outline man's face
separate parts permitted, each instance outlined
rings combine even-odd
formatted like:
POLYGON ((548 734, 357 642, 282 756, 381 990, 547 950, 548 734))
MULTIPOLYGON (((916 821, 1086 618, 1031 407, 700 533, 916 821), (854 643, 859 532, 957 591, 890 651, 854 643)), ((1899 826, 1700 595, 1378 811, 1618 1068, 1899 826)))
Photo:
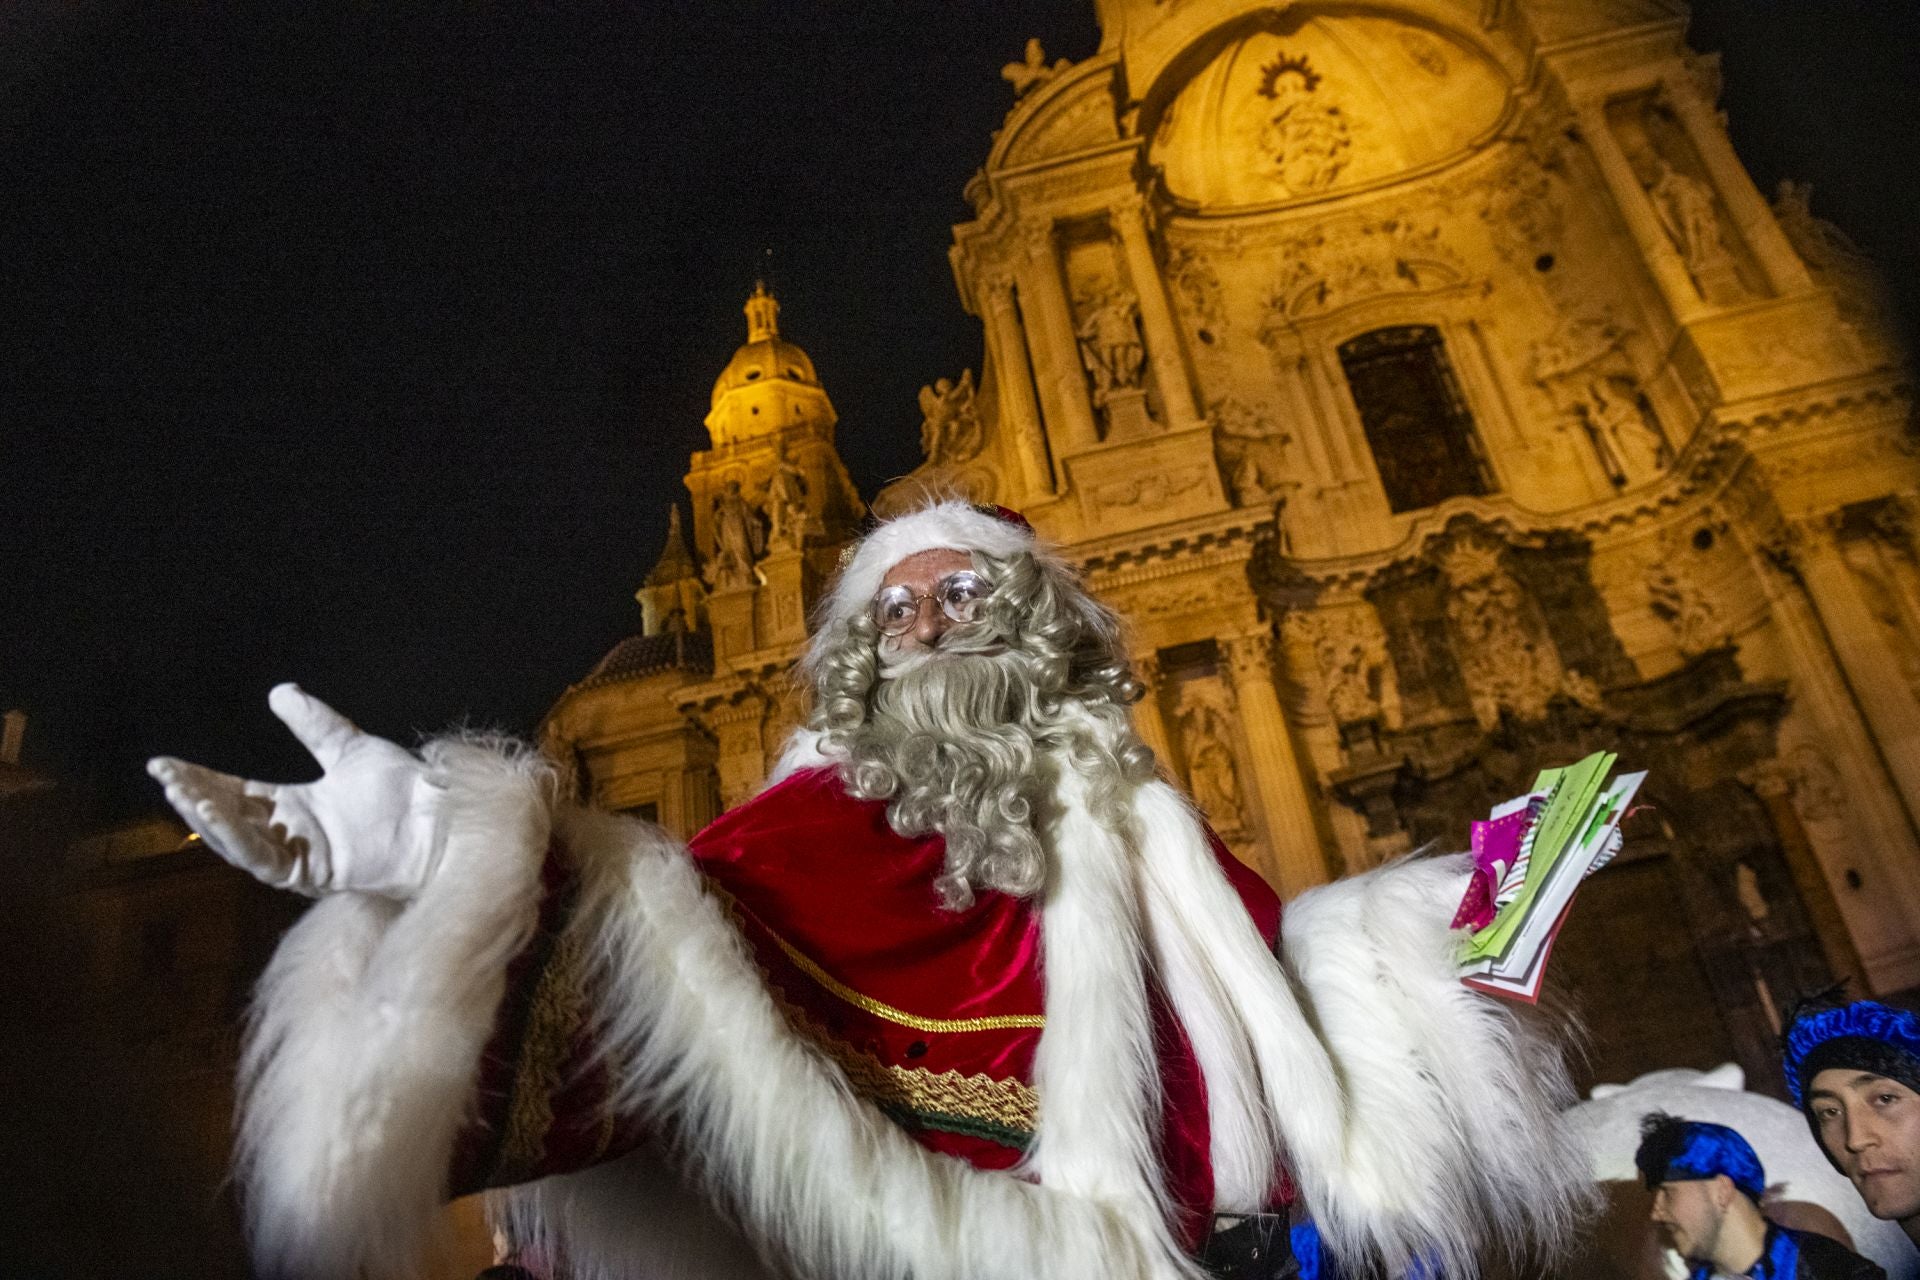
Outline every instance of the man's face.
POLYGON ((1855 1186, 1871 1213, 1878 1218, 1903 1222, 1920 1219, 1920 1094, 1895 1080, 1852 1068, 1828 1068, 1816 1074, 1806 1096, 1821 1144, 1855 1186))
POLYGON ((1718 1244, 1726 1209, 1725 1192, 1738 1193, 1724 1176, 1711 1179, 1665 1181, 1655 1190, 1651 1219, 1661 1230, 1670 1246, 1690 1263, 1710 1261, 1718 1244))
POLYGON ((918 598, 918 610, 913 627, 899 636, 883 638, 882 645, 897 653, 933 650, 948 629, 955 625, 932 596, 936 585, 948 574, 973 568, 972 556, 964 551, 947 548, 936 548, 919 552, 902 560, 890 569, 882 580, 881 590, 897 585, 907 587, 918 598))

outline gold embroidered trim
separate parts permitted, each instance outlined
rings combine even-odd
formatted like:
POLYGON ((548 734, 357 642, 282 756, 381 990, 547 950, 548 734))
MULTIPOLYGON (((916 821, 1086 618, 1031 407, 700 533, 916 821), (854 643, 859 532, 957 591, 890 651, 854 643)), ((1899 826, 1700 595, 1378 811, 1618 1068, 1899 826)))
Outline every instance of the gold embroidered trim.
MULTIPOLYGON (((961 1019, 930 1018, 910 1013, 863 994, 840 982, 773 930, 760 923, 760 927, 800 970, 836 997, 884 1020, 913 1029, 932 1032, 964 1032, 1045 1027, 1044 1015, 993 1015, 961 1019)), ((709 884, 709 888, 737 920, 739 912, 736 900, 719 887, 709 884)))
POLYGON ((936 1074, 926 1069, 890 1065, 837 1039, 786 1000, 776 1000, 791 1025, 841 1066, 856 1093, 882 1107, 891 1107, 922 1115, 956 1117, 1031 1136, 1037 1124, 1038 1096, 1036 1090, 1016 1079, 995 1079, 982 1073, 965 1075, 953 1070, 936 1074))
POLYGON ((545 1152, 546 1139, 554 1124, 553 1098, 562 1085, 562 1067, 585 1009, 580 947, 571 934, 563 934, 555 942, 531 1000, 521 1055, 521 1068, 512 1084, 512 1097, 496 1168, 505 1171, 530 1171, 538 1169, 545 1152))

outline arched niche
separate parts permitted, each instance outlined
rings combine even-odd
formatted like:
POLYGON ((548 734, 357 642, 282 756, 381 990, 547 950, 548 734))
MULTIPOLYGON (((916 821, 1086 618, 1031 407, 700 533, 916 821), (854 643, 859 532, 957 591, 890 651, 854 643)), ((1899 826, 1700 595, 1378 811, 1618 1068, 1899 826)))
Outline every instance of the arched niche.
POLYGON ((1162 171, 1168 192, 1184 207, 1211 212, 1274 207, 1379 184, 1404 174, 1432 168, 1468 151, 1496 132, 1508 109, 1512 87, 1507 74, 1485 52, 1442 28, 1388 12, 1293 8, 1257 12, 1210 34, 1185 60, 1193 72, 1143 122, 1150 129, 1149 160, 1162 171))

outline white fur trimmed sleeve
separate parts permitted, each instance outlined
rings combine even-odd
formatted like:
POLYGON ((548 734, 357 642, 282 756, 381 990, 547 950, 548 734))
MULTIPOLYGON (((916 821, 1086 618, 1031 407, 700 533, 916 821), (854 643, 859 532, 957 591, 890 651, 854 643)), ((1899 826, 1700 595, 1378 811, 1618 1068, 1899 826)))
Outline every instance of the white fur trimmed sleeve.
POLYGON ((552 773, 538 757, 444 740, 428 746, 427 759, 447 787, 444 852, 437 875, 411 904, 355 893, 339 893, 318 902, 284 938, 258 988, 242 1064, 238 1170, 256 1263, 268 1275, 333 1276, 383 1275, 409 1270, 433 1236, 446 1196, 452 1150, 472 1110, 481 1058, 505 992, 507 968, 535 929, 552 814, 552 773))
POLYGON ((1410 1252, 1441 1262, 1441 1274, 1470 1274, 1477 1248, 1493 1242, 1513 1248, 1563 1245, 1594 1198, 1583 1147, 1559 1114, 1576 1099, 1557 1045, 1525 1024, 1507 1004, 1465 988, 1457 978, 1457 936, 1449 926, 1469 869, 1463 857, 1407 860, 1306 892, 1288 903, 1282 921, 1281 954, 1301 987, 1344 1086, 1346 1118, 1343 1169, 1302 1171, 1306 1183, 1329 1191, 1314 1207, 1322 1232, 1335 1247, 1382 1236, 1400 1236, 1410 1252))

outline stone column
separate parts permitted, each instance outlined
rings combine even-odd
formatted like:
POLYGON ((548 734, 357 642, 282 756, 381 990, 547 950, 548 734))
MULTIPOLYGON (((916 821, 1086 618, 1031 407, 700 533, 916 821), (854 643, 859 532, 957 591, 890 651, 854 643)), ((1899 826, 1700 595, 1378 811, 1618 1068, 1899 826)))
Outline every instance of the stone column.
POLYGON ((1704 315, 1708 309, 1684 261, 1661 225, 1645 191, 1614 134, 1602 103, 1592 102, 1578 110, 1579 124, 1613 199, 1677 320, 1685 324, 1704 315))
POLYGON ((1268 866, 1262 870, 1286 899, 1327 880, 1326 863, 1310 794, 1304 782, 1292 738, 1280 706, 1273 668, 1273 638, 1269 630, 1221 639, 1220 646, 1228 668, 1249 750, 1268 836, 1268 866))
POLYGON ((1920 820, 1920 707, 1863 596, 1857 578, 1839 549, 1834 518, 1806 522, 1800 529, 1799 546, 1803 562, 1802 578, 1883 756, 1902 793, 1910 820, 1920 820))
POLYGON ((1133 708, 1134 727, 1141 739, 1154 753, 1164 775, 1172 777, 1174 764, 1162 706, 1161 694, 1164 675, 1157 650, 1134 658, 1135 675, 1145 687, 1145 695, 1133 708))
POLYGON ((1711 106, 1690 77, 1673 77, 1664 82, 1665 98, 1674 111, 1748 249, 1760 265, 1771 291, 1777 295, 1808 291, 1814 287, 1807 268, 1786 237, 1737 156, 1711 106))
POLYGON ((1844 845, 1845 865, 1832 865, 1832 850, 1826 850, 1822 866, 1876 991, 1894 990, 1920 980, 1920 845, 1895 783, 1873 741, 1804 586, 1806 567, 1795 557, 1793 541, 1782 529, 1747 545, 1753 569, 1768 600, 1770 616, 1779 633, 1792 672, 1794 701, 1805 711, 1838 773, 1849 780, 1850 807, 1844 818, 1851 837, 1844 845), (1855 872, 1865 893, 1845 882, 1855 872))
POLYGON ((1025 338, 1013 296, 1011 279, 1001 274, 985 279, 984 288, 987 338, 996 363, 1000 421, 1010 432, 1027 491, 1036 496, 1053 494, 1055 483, 1040 422, 1025 338))
POLYGON ((1144 200, 1136 192, 1110 205, 1109 222, 1121 246, 1138 305, 1148 357, 1160 391, 1169 430, 1193 427, 1197 422, 1192 386, 1187 374, 1178 332, 1147 230, 1144 200))
POLYGON ((1023 230, 1025 256, 1016 272, 1016 281, 1026 318, 1025 334, 1047 416, 1049 432, 1064 454, 1097 446, 1099 437, 1051 229, 1048 225, 1034 225, 1023 230))

